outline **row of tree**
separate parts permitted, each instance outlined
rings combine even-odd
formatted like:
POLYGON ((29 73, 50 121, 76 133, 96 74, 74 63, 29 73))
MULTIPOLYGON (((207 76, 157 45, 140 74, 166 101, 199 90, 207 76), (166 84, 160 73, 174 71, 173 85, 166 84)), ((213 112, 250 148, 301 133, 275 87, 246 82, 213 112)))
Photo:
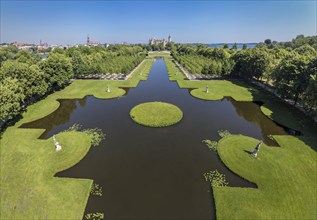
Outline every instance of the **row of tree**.
POLYGON ((295 105, 299 100, 307 110, 317 112, 317 51, 314 46, 317 40, 317 36, 309 37, 304 37, 301 35, 287 43, 274 43, 279 46, 271 47, 268 40, 264 43, 266 46, 261 45, 251 49, 246 48, 241 50, 221 48, 210 48, 204 45, 179 45, 171 52, 174 58, 192 73, 219 75, 225 75, 238 76, 243 78, 259 80, 275 89, 283 98, 292 99, 295 105))
POLYGON ((85 47, 71 48, 64 50, 58 48, 47 54, 47 58, 44 59, 38 54, 23 50, 17 50, 15 46, 10 46, 0 49, 0 122, 3 122, 13 118, 20 113, 21 107, 44 96, 49 93, 64 86, 69 83, 71 79, 81 75, 96 73, 128 73, 138 65, 146 57, 146 52, 143 47, 138 46, 114 45, 107 48, 101 47, 85 47))

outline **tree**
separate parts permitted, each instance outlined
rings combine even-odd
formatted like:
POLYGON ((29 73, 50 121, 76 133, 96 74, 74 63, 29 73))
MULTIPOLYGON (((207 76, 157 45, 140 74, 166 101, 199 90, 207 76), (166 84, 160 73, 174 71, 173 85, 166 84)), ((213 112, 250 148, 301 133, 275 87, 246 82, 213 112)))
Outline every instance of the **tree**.
POLYGON ((310 110, 317 110, 317 57, 309 63, 307 69, 307 73, 310 77, 309 82, 307 88, 305 92, 304 101, 305 107, 309 109, 310 110))
POLYGON ((7 78, 17 79, 18 80, 17 84, 21 87, 24 93, 24 97, 27 99, 37 95, 43 95, 46 93, 47 89, 47 85, 45 81, 45 77, 43 72, 39 69, 37 65, 31 65, 24 63, 19 62, 15 60, 9 60, 5 62, 1 68, 1 76, 0 78, 4 79, 7 78))
POLYGON ((54 48, 52 52, 53 53, 63 54, 64 52, 65 51, 61 48, 57 47, 58 48, 54 48))
POLYGON ((291 56, 284 58, 278 66, 273 73, 274 84, 277 89, 277 91, 281 94, 283 98, 290 98, 294 99, 294 105, 297 103, 299 96, 303 94, 307 87, 309 83, 309 75, 307 71, 307 60, 304 56, 296 55, 291 55, 291 56))
POLYGON ((235 65, 233 69, 233 74, 245 77, 250 78, 254 77, 258 79, 262 77, 263 75, 267 70, 270 64, 270 58, 268 54, 265 50, 257 48, 253 48, 255 49, 244 50, 240 51, 233 56, 233 60, 235 61, 235 65))
POLYGON ((238 49, 237 44, 238 43, 234 43, 233 48, 232 46, 232 50, 237 50, 238 49))
POLYGON ((24 98, 23 91, 22 87, 19 86, 18 81, 19 80, 8 77, 3 80, 0 80, 0 107, 1 105, 0 112, 0 121, 6 121, 13 118, 15 116, 19 114, 20 110, 20 104, 24 98))
POLYGON ((247 44, 243 44, 243 45, 242 49, 245 50, 243 49, 247 49, 247 44))
POLYGON ((315 112, 317 109, 317 75, 311 75, 309 83, 307 88, 305 92, 305 96, 304 101, 306 102, 304 102, 306 109, 310 110, 310 111, 314 110, 315 112))
POLYGON ((74 75, 71 62, 70 59, 65 56, 61 54, 55 53, 51 53, 47 59, 43 60, 39 63, 39 66, 42 71, 44 71, 46 80, 50 90, 56 86, 60 87, 64 85, 69 82, 69 81, 74 75))
POLYGON ((227 43, 225 43, 223 47, 224 49, 228 49, 229 47, 227 43))
POLYGON ((312 57, 317 56, 317 51, 311 46, 307 44, 303 45, 295 49, 294 51, 300 54, 301 55, 310 56, 312 57))
POLYGON ((267 39, 263 42, 267 45, 271 45, 272 42, 271 39, 267 39))
POLYGON ((0 66, 3 64, 1 63, 9 59, 15 59, 16 54, 18 51, 17 47, 13 46, 14 45, 10 45, 6 47, 5 47, 2 49, 0 49, 0 66))
POLYGON ((33 62, 32 57, 29 51, 25 50, 22 50, 18 51, 18 52, 15 57, 15 59, 19 62, 30 64, 34 63, 33 62))

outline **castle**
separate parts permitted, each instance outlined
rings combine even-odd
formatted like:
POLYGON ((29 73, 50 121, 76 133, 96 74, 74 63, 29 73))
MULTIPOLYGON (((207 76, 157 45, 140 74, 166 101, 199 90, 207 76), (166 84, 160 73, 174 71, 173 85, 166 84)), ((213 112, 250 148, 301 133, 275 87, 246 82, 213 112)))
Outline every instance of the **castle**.
POLYGON ((149 41, 149 45, 157 45, 161 44, 165 47, 167 43, 173 42, 172 41, 171 37, 169 34, 167 42, 165 39, 160 39, 150 38, 149 41))

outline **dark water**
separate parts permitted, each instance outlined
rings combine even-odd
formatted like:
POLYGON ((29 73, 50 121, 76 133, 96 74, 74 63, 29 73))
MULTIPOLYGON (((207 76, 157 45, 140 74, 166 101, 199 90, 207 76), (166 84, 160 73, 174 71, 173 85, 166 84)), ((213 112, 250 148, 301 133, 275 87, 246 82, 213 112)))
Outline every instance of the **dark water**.
POLYGON ((267 134, 286 134, 285 130, 263 115, 257 105, 251 102, 237 102, 228 98, 221 101, 204 101, 192 97, 187 89, 180 89, 176 83, 169 81, 165 64, 162 59, 158 59, 153 65, 148 80, 140 83, 137 88, 130 89, 127 95, 118 99, 104 100, 89 97, 79 100, 61 100, 61 107, 50 115, 42 119, 24 125, 24 127, 41 128, 47 129, 41 138, 46 138, 67 128, 77 122, 87 128, 99 127, 106 133, 107 137, 98 147, 93 147, 84 159, 72 168, 57 175, 63 177, 71 177, 90 178, 103 187, 103 197, 90 196, 87 207, 85 212, 105 212, 105 219, 215 219, 214 203, 210 186, 203 178, 203 173, 215 169, 225 174, 230 186, 255 187, 255 185, 244 180, 228 170, 223 164, 215 152, 209 151, 201 141, 207 138, 218 139, 217 130, 226 129, 233 133, 237 133, 263 139, 270 144, 267 134), (178 106, 184 112, 184 117, 180 123, 166 128, 149 128, 134 123, 129 116, 129 112, 135 105, 149 101, 164 101, 178 106))

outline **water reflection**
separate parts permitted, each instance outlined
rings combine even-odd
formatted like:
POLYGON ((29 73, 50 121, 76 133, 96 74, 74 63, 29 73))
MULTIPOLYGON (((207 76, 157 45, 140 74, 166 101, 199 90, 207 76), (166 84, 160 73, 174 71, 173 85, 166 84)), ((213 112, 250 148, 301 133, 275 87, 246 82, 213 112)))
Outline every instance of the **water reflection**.
POLYGON ((23 125, 23 127, 38 128, 45 128, 46 132, 41 137, 46 138, 66 129, 75 123, 79 123, 88 128, 100 127, 107 135, 107 140, 102 142, 99 147, 92 148, 86 157, 72 168, 58 174, 58 176, 67 177, 90 178, 103 187, 103 197, 90 197, 86 210, 88 212, 105 212, 106 219, 210 219, 215 218, 214 202, 209 184, 204 181, 202 174, 207 171, 216 169, 220 172, 225 174, 230 186, 255 187, 255 185, 243 179, 231 172, 222 162, 216 153, 208 150, 201 141, 207 138, 218 139, 218 129, 226 129, 233 133, 248 135, 269 142, 267 134, 286 134, 285 130, 270 120, 261 113, 259 106, 251 102, 237 102, 229 98, 219 101, 206 101, 195 98, 190 95, 188 89, 180 89, 176 82, 169 81, 166 67, 162 59, 158 59, 153 65, 148 80, 140 83, 137 88, 131 88, 126 96, 117 99, 105 100, 88 97, 77 100, 60 100, 60 108, 48 116, 33 122, 23 125), (173 126, 162 128, 149 128, 136 124, 130 119, 129 112, 134 106, 146 101, 164 101, 178 106, 183 111, 184 116, 181 122, 173 126))

